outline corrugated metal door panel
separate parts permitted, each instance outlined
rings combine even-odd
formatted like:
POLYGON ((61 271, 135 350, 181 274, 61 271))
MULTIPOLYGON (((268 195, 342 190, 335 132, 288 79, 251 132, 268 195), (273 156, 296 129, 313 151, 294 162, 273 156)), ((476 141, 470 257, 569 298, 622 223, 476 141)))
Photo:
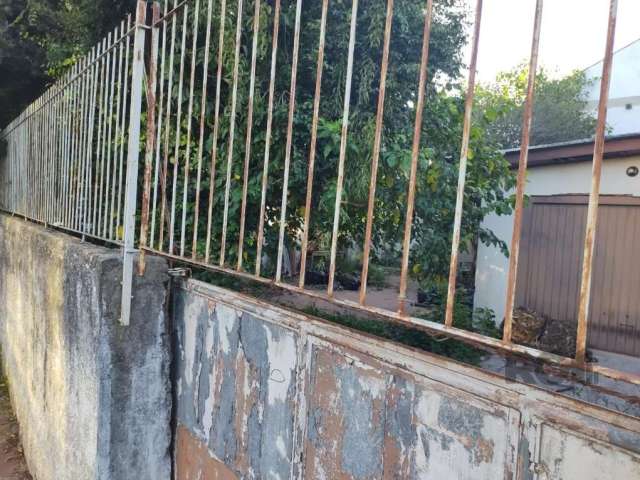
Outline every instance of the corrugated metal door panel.
POLYGON ((593 296, 590 312, 590 333, 589 344, 594 348, 640 356, 637 339, 640 334, 640 284, 637 273, 640 268, 640 252, 634 236, 640 219, 640 208, 632 206, 617 206, 607 205, 602 207, 601 213, 602 221, 599 226, 594 274, 593 296))
MULTIPOLYGON (((533 197, 524 214, 517 291, 517 305, 533 310, 555 319, 575 322, 577 316, 579 284, 586 217, 587 196, 533 197)), ((599 215, 594 262, 589 334, 589 347, 640 356, 640 242, 635 241, 640 235, 640 198, 637 202, 627 197, 615 197, 607 196, 602 198, 599 215)))

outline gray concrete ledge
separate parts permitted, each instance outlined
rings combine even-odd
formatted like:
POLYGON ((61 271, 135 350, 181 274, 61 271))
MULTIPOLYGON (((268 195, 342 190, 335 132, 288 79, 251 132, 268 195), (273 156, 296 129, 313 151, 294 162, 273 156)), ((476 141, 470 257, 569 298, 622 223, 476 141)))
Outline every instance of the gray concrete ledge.
POLYGON ((83 243, 78 239, 20 219, 0 214, 0 341, 4 365, 14 407, 20 425, 25 454, 32 474, 36 480, 137 479, 161 480, 170 478, 171 408, 170 360, 166 302, 168 278, 166 261, 149 257, 145 277, 135 277, 131 325, 126 327, 119 325, 122 263, 120 251, 83 243))

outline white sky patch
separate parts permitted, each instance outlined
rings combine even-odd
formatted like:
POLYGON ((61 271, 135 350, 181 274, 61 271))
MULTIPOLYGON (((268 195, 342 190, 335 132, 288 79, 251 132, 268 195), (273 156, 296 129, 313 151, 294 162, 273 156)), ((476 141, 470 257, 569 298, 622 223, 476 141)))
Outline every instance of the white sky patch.
MULTIPOLYGON (((610 0, 546 0, 543 9, 539 64, 558 76, 563 76, 576 69, 584 69, 600 61, 604 53, 610 0)), ((488 82, 494 79, 497 73, 510 70, 529 58, 536 0, 485 0, 484 4, 478 61, 478 79, 482 82, 488 82)), ((640 37, 640 0, 619 0, 615 49, 620 49, 640 37)), ((476 0, 465 0, 469 12, 475 11, 476 0)), ((465 50, 465 62, 468 66, 471 48, 469 44, 465 50)))

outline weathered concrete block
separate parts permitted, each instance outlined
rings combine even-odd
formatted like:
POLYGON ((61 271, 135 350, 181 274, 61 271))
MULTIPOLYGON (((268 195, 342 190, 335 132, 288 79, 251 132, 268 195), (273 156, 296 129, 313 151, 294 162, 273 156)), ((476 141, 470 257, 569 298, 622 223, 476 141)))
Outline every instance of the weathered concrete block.
POLYGON ((121 255, 119 251, 82 243, 78 239, 5 215, 0 215, 0 338, 4 365, 29 467, 37 480, 132 479, 164 480, 170 478, 170 429, 171 407, 169 338, 165 305, 168 279, 164 260, 150 257, 145 277, 135 277, 131 325, 125 328, 118 323, 121 291, 121 255))

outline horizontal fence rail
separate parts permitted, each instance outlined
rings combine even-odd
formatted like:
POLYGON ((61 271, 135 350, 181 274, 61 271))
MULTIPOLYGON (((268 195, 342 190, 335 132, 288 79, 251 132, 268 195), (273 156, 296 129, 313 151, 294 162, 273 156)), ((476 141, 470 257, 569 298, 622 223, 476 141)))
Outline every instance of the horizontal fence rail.
POLYGON ((144 272, 144 254, 151 253, 214 271, 271 285, 377 315, 450 338, 640 383, 640 377, 585 362, 588 304, 613 45, 618 0, 611 0, 598 122, 583 269, 576 358, 566 358, 513 343, 511 336, 527 163, 543 5, 543 0, 536 1, 527 94, 524 114, 503 339, 495 339, 457 327, 454 312, 462 224, 483 3, 477 0, 462 126, 446 308, 442 324, 410 316, 407 294, 416 222, 428 222, 429 218, 416 218, 417 187, 420 163, 430 139, 424 136, 424 116, 428 111, 429 59, 435 8, 432 0, 424 1, 420 47, 415 51, 417 70, 411 89, 412 101, 402 105, 412 118, 410 153, 403 199, 403 226, 398 233, 400 278, 396 310, 386 310, 366 304, 371 254, 376 247, 377 198, 381 187, 379 176, 385 130, 385 110, 398 93, 386 88, 393 59, 395 10, 404 6, 389 0, 364 7, 356 0, 332 6, 328 0, 310 3, 299 0, 168 0, 162 3, 139 3, 135 24, 129 18, 3 131, 9 150, 1 169, 0 207, 6 211, 125 247, 124 299, 130 299, 130 267, 135 246, 140 250, 139 274, 144 272), (350 197, 348 175, 362 175, 366 178, 360 288, 357 302, 338 298, 335 294, 344 227, 351 221, 344 212, 350 197), (354 119, 352 107, 363 93, 354 87, 354 77, 361 78, 360 53, 366 32, 358 32, 358 18, 377 8, 384 19, 379 46, 371 119, 354 119), (323 291, 306 286, 317 211, 331 211, 325 239, 327 279, 323 291), (363 134, 363 123, 371 127, 370 153, 352 153, 350 137, 363 134), (350 161, 355 154, 370 157, 369 172, 354 172, 350 161), (341 84, 326 85, 327 73, 338 71, 341 84), (335 150, 327 147, 328 130, 335 140, 335 150), (138 180, 138 154, 144 175, 138 180), (291 258, 294 249, 300 250, 300 260, 291 258), (299 276, 295 277, 293 264, 300 265, 299 276), (331 182, 319 181, 319 171, 331 182))

